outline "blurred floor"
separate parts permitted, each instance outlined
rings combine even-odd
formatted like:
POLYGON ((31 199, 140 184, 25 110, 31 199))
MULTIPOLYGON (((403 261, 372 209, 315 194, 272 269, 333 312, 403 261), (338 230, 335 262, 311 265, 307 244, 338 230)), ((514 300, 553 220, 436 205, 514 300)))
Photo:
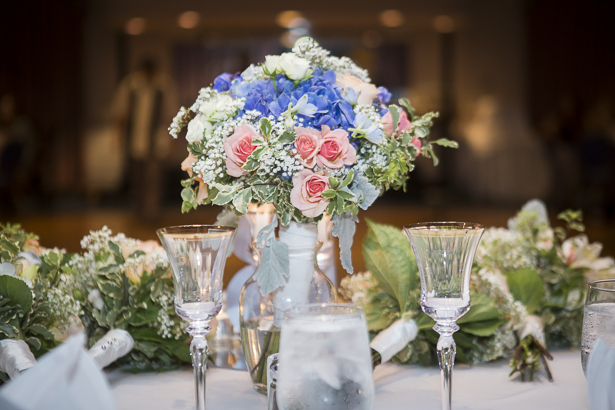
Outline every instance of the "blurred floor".
MULTIPOLYGON (((177 207, 165 208, 157 222, 146 222, 138 218, 130 211, 123 209, 98 209, 46 214, 24 215, 10 222, 20 223, 25 230, 39 234, 41 244, 46 247, 54 247, 63 248, 70 252, 80 251, 80 240, 91 230, 98 230, 106 225, 115 233, 122 232, 128 236, 144 240, 157 240, 155 232, 160 227, 183 224, 213 223, 219 211, 219 207, 203 207, 183 215, 177 207)), ((359 214, 360 218, 353 244, 353 263, 357 273, 365 269, 361 253, 361 246, 367 227, 364 220, 368 218, 376 222, 390 224, 400 227, 409 223, 440 220, 456 220, 480 222, 488 226, 504 227, 518 209, 512 208, 475 207, 464 206, 431 207, 381 202, 359 214)), ((602 256, 615 256, 615 220, 605 221, 594 220, 589 216, 584 219, 587 227, 586 232, 591 242, 602 242, 604 246, 602 256)), ((228 259, 225 275, 225 284, 245 264, 234 256, 228 259)), ((338 269, 338 277, 343 277, 345 273, 337 259, 338 269)), ((551 211, 552 224, 555 212, 551 211)))

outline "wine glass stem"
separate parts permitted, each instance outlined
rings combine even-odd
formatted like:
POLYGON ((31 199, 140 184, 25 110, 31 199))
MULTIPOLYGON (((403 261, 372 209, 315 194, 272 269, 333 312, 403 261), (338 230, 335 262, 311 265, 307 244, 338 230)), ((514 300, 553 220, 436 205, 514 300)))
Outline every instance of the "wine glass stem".
POLYGON ((206 366, 208 351, 208 346, 204 335, 194 335, 191 344, 191 354, 193 362, 194 377, 195 381, 196 401, 196 410, 205 410, 206 366))
POLYGON ((437 352, 441 373, 442 405, 442 410, 451 410, 452 396, 452 375, 454 364, 456 349, 456 345, 452 335, 459 328, 454 323, 453 326, 439 325, 434 326, 434 328, 440 335, 437 345, 437 352))

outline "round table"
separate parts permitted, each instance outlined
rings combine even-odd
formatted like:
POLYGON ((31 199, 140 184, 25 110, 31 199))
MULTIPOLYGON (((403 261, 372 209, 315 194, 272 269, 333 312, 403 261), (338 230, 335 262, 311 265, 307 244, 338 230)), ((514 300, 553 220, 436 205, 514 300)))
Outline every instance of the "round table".
MULTIPOLYGON (((530 409, 577 410, 588 409, 585 378, 582 371, 579 351, 559 351, 553 353, 554 359, 549 364, 555 379, 553 383, 548 382, 542 370, 538 372, 537 381, 524 383, 508 377, 509 372, 508 361, 475 366, 457 365, 453 375, 453 409, 458 410, 505 410, 530 409)), ((194 409, 195 404, 193 375, 190 368, 165 373, 132 375, 115 370, 108 375, 117 410, 167 410, 194 409)), ((424 368, 416 365, 402 366, 388 363, 377 367, 374 373, 375 391, 374 410, 406 410, 410 409, 437 410, 441 409, 439 369, 435 368, 424 368)), ((210 367, 207 374, 207 394, 206 401, 208 409, 267 409, 266 397, 253 391, 247 372, 210 367)))

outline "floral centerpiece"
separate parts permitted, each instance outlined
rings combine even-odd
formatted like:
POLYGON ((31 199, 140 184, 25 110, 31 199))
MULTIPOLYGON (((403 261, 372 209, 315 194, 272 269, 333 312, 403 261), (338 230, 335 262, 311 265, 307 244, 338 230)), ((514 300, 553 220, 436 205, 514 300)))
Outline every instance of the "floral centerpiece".
MULTIPOLYGON (((453 142, 443 139, 429 142, 427 138, 435 113, 418 116, 406 99, 399 100, 401 105, 388 105, 391 95, 385 88, 371 84, 367 71, 360 68, 350 59, 331 56, 310 37, 298 40, 292 51, 278 56, 267 56, 264 63, 250 66, 240 74, 223 74, 215 79, 213 86, 201 89, 196 102, 188 109, 182 107, 169 129, 174 138, 187 125, 188 156, 181 166, 191 176, 182 182, 183 212, 204 204, 224 205, 228 212, 221 221, 229 223, 228 216, 245 215, 249 204, 273 204, 283 228, 298 223, 316 223, 326 214, 332 218, 334 225, 333 234, 339 238, 343 266, 352 273, 350 250, 359 208, 366 209, 386 190, 403 188, 417 156, 421 154, 436 159, 433 149, 434 145, 457 146, 453 142)), ((267 275, 260 275, 264 294, 281 287, 290 271, 283 255, 288 253, 285 244, 271 246, 275 238, 270 235, 262 251, 262 260, 275 259, 283 263, 267 265, 267 275)))
MULTIPOLYGON (((551 228, 545 207, 540 201, 529 201, 516 216, 510 220, 508 228, 491 228, 486 230, 476 253, 471 284, 471 310, 458 321, 461 330, 454 335, 458 348, 459 360, 474 363, 486 362, 504 357, 514 352, 511 362, 512 374, 519 373, 522 379, 532 380, 536 369, 543 364, 548 377, 552 378, 546 359, 551 358, 545 346, 562 347, 579 347, 586 283, 600 278, 615 277, 615 261, 611 258, 600 258, 601 245, 597 243, 590 244, 586 235, 567 237, 571 230, 584 230, 580 212, 567 211, 557 216, 566 223, 567 227, 551 228)), ((435 361, 437 336, 431 328, 434 322, 419 309, 418 271, 409 243, 397 228, 370 223, 370 228, 363 245, 363 254, 369 271, 343 279, 340 290, 343 295, 364 308, 370 330, 375 337, 398 320, 410 321, 417 330, 392 357, 394 362, 430 364, 435 361)))
POLYGON ((66 265, 69 257, 65 252, 55 249, 44 249, 39 246, 37 236, 24 230, 18 225, 0 225, 0 343, 3 347, 0 362, 7 365, 11 362, 5 358, 17 354, 21 359, 21 363, 15 366, 2 367, 0 371, 0 382, 4 382, 35 363, 34 358, 42 355, 62 341, 71 328, 79 322, 78 317, 82 312, 80 303, 72 295, 73 279, 70 270, 66 265), (18 343, 5 344, 6 341, 18 341, 18 343))
POLYGON ((120 358, 112 357, 116 364, 129 371, 159 371, 173 369, 183 362, 191 362, 185 329, 186 325, 176 313, 173 304, 174 297, 170 266, 164 249, 155 241, 142 241, 127 237, 123 234, 114 235, 105 227, 99 231, 92 232, 80 241, 84 252, 73 256, 67 265, 74 272, 75 282, 74 294, 78 295, 83 311, 81 318, 88 338, 88 345, 93 346, 110 331, 120 329, 126 331, 135 342, 129 354, 120 358))

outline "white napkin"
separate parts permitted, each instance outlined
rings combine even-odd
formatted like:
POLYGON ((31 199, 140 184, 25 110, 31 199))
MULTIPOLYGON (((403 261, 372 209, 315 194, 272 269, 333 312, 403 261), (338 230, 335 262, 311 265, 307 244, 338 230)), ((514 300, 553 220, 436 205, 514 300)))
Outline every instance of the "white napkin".
POLYGON ((588 399, 591 410, 600 410, 615 409, 615 389, 612 387, 615 386, 615 350, 611 349, 603 340, 598 339, 594 345, 586 368, 587 386, 588 399))
POLYGON ((0 391, 0 409, 7 410, 30 410, 51 409, 74 410, 113 410, 114 406, 106 379, 92 359, 84 349, 85 335, 81 333, 71 337, 52 351, 42 357, 34 367, 22 373, 20 377, 7 383, 0 391))

